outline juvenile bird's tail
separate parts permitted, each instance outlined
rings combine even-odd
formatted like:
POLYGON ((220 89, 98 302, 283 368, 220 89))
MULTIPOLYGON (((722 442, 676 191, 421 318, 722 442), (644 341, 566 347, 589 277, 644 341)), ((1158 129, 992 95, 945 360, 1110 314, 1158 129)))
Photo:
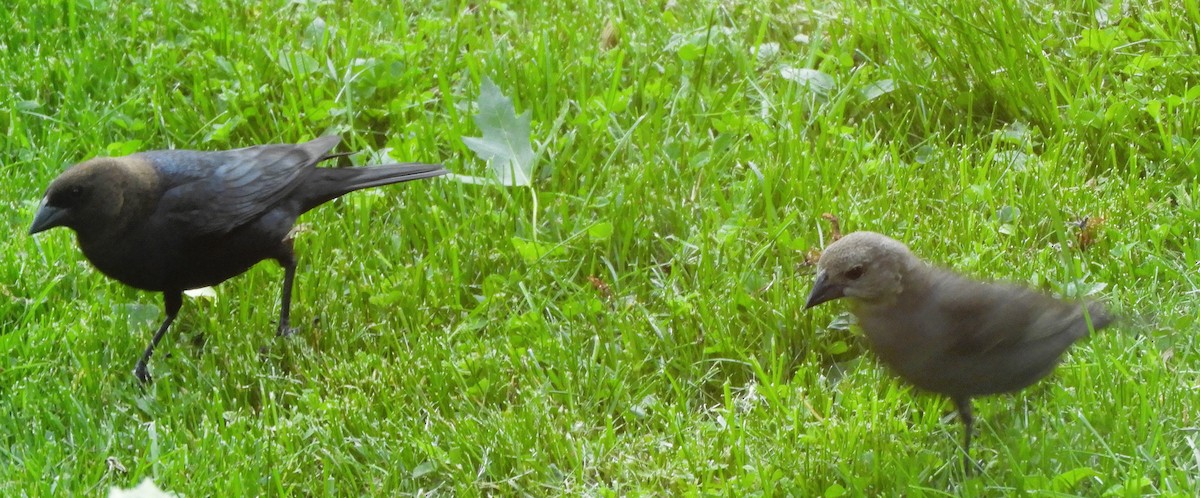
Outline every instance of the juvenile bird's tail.
POLYGON ((310 185, 309 191, 303 206, 305 212, 317 206, 347 193, 362 189, 441 176, 450 172, 439 164, 409 163, 400 163, 379 166, 339 168, 315 168, 313 172, 314 178, 310 185))
POLYGON ((1098 331, 1104 328, 1113 322, 1117 318, 1100 302, 1096 301, 1092 301, 1087 303, 1088 316, 1092 326, 1092 331, 1098 331))

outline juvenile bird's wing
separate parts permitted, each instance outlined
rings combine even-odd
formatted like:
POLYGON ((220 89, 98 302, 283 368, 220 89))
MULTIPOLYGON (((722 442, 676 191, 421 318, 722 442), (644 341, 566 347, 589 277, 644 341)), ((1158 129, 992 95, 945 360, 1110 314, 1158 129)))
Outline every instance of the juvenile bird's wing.
POLYGON ((196 236, 224 234, 256 218, 280 203, 297 187, 306 171, 316 163, 327 158, 327 152, 341 140, 336 136, 327 136, 302 144, 277 144, 256 146, 220 152, 164 151, 143 153, 165 176, 167 188, 158 209, 174 223, 187 228, 187 235, 196 236))
MULTIPOLYGON (((937 373, 928 382, 934 390, 954 396, 969 396, 1009 392, 1026 387, 1049 373, 1067 348, 1088 333, 1088 325, 1083 313, 1083 304, 1064 301, 1021 287, 961 279, 937 292, 936 319, 928 322, 939 329, 944 342, 937 373)), ((1099 330, 1111 320, 1101 305, 1093 303, 1088 307, 1094 328, 1099 330)))
MULTIPOLYGON (((938 291, 938 308, 950 333, 949 351, 965 355, 989 354, 1007 348, 1021 348, 1040 342, 1067 345, 1087 334, 1088 330, 1082 311, 1083 304, 1065 302, 1020 286, 978 282, 950 275, 938 291)), ((1093 316, 1094 327, 1099 328, 1108 322, 1104 316, 1093 316)), ((1102 311, 1098 306, 1094 310, 1102 311)))

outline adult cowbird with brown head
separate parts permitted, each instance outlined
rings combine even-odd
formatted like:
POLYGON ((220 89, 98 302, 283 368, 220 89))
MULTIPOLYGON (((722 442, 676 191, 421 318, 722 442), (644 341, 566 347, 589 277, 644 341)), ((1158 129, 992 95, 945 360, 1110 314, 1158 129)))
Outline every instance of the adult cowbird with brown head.
POLYGON ((1050 373, 1068 347, 1091 330, 1099 330, 1112 322, 1112 317, 1099 303, 1070 303, 1020 286, 971 280, 921 261, 902 243, 877 233, 856 231, 827 246, 819 260, 816 281, 805 307, 809 308, 834 299, 846 298, 875 355, 896 374, 919 388, 950 397, 965 427, 963 463, 968 473, 971 469, 969 453, 974 421, 971 397, 1018 391, 1050 373))
POLYGON ((132 287, 163 293, 166 316, 136 365, 134 374, 142 383, 151 380, 146 364, 181 307, 183 291, 217 284, 242 273, 260 261, 273 258, 285 269, 278 329, 280 334, 290 333, 289 317, 296 259, 290 234, 298 216, 328 201, 355 190, 439 176, 448 172, 439 165, 412 163, 359 168, 317 168, 316 163, 345 154, 329 154, 341 138, 328 135, 302 144, 271 144, 224 151, 165 150, 144 152, 122 157, 91 159, 70 168, 50 183, 29 231, 33 234, 62 225, 75 231, 82 253, 102 273, 132 287))

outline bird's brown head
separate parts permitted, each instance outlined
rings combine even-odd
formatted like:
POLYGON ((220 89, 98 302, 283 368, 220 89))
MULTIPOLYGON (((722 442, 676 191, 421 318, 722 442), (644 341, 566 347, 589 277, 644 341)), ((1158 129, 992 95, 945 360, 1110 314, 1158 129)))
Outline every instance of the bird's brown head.
POLYGON ((67 227, 75 231, 82 240, 106 231, 120 230, 124 227, 128 218, 143 212, 157 201, 161 193, 158 184, 158 176, 152 165, 135 155, 115 158, 97 158, 73 166, 51 182, 37 211, 30 229, 31 235, 56 227, 67 227))
POLYGON ((913 265, 919 263, 905 245, 881 234, 870 232, 856 232, 845 236, 828 246, 819 258, 817 279, 804 308, 810 308, 828 301, 845 297, 864 303, 883 303, 895 298, 902 290, 903 277, 913 265))

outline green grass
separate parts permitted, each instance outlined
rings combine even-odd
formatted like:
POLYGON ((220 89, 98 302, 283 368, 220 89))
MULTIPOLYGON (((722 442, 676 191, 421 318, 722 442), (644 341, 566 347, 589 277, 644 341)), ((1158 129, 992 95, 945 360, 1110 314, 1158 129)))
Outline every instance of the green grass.
POLYGON ((541 2, 218 2, 11 1, 0 13, 0 158, 3 246, 0 257, 0 494, 7 496, 94 496, 147 479, 187 496, 526 495, 916 496, 975 495, 1193 496, 1200 485, 1200 328, 1196 324, 1200 279, 1200 18, 1196 2, 1005 2, 986 8, 970 2, 582 2, 569 12, 541 2), (128 289, 90 269, 67 230, 25 235, 44 186, 66 167, 85 158, 161 148, 220 149, 341 133, 345 149, 383 151, 396 160, 441 161, 458 174, 486 174, 461 138, 479 135, 472 104, 485 76, 532 115, 535 149, 546 146, 533 188, 507 190, 437 180, 355 194, 305 216, 293 318, 302 332, 283 341, 273 336, 282 270, 267 262, 217 288, 217 299, 190 299, 150 365, 157 381, 143 393, 130 371, 161 315, 161 296, 128 289), (1055 375, 1021 394, 978 400, 980 476, 963 477, 956 448, 961 433, 948 402, 910 390, 875 363, 856 331, 841 326, 844 305, 802 310, 813 277, 807 254, 829 242, 828 211, 848 230, 874 230, 902 239, 926 258, 978 276, 1021 281, 1063 295, 1095 290, 1127 320, 1072 349, 1055 375), (796 82, 791 68, 818 69, 835 83, 822 94, 796 82), (1081 251, 1075 221, 1101 218, 1094 245, 1081 251), (517 249, 533 238, 558 250, 529 260, 517 249))

